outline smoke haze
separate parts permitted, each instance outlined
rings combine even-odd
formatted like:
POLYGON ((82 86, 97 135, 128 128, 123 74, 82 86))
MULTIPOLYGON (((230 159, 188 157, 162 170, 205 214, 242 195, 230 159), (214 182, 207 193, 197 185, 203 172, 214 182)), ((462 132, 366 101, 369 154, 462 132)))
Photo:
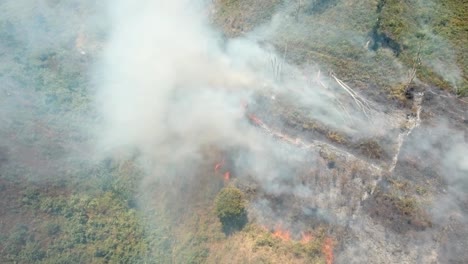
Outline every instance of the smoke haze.
MULTIPOLYGON (((134 207, 157 220, 154 229, 165 224, 154 212, 161 209, 169 211, 168 229, 184 229, 184 218, 211 209, 215 195, 225 186, 236 186, 245 193, 249 222, 270 231, 287 230, 293 241, 299 241, 305 232, 323 231, 322 238, 339 237, 336 260, 340 263, 414 263, 447 262, 467 259, 462 234, 468 234, 467 195, 468 181, 467 104, 449 93, 440 91, 416 78, 407 85, 409 69, 391 48, 373 49, 369 23, 363 18, 368 11, 356 2, 352 15, 344 1, 302 1, 277 4, 270 17, 249 31, 232 37, 215 22, 217 1, 162 0, 108 1, 98 4, 91 1, 7 1, 0 2, 0 32, 6 32, 0 43, 1 67, 0 134, 4 139, 0 144, 0 172, 10 179, 24 177, 39 182, 84 173, 79 180, 93 181, 101 176, 93 166, 112 167, 115 160, 134 159, 143 176, 138 182, 134 207), (403 87, 405 103, 395 103, 396 99, 384 96, 395 87, 403 87), (324 62, 333 55, 347 62, 334 69, 324 62), (351 76, 362 71, 363 79, 355 80, 351 76), (357 22, 349 22, 349 16, 357 17, 357 22), (410 197, 406 192, 418 194, 410 197)), ((430 32, 429 26, 416 19, 426 35, 421 63, 440 75, 455 87, 461 83, 463 73, 455 63, 456 56, 447 40, 430 32)), ((183 246, 174 238, 174 259, 183 246)), ((151 244, 154 251, 165 251, 165 246, 151 244)), ((430 4, 418 2, 422 8, 433 8, 430 4)), ((223 21, 234 26, 239 20, 223 21)), ((206 229, 220 227, 216 222, 206 229)), ((125 165, 117 168, 127 173, 125 165)))

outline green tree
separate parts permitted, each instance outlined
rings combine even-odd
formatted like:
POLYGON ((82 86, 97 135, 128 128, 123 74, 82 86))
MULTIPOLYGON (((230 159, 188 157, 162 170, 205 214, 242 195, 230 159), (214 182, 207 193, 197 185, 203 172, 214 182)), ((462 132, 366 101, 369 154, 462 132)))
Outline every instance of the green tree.
POLYGON ((222 189, 218 194, 215 200, 215 207, 216 213, 220 220, 222 224, 223 232, 229 234, 234 231, 242 229, 248 221, 247 216, 243 194, 240 190, 234 187, 228 187, 222 189))

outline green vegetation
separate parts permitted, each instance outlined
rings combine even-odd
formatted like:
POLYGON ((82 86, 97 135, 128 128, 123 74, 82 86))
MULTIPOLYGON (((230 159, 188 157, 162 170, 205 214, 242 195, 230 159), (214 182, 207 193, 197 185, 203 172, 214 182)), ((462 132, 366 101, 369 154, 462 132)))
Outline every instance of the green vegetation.
MULTIPOLYGON (((17 242, 18 233, 12 233, 14 239, 6 242, 17 246, 7 252, 7 260, 21 260, 25 262, 36 261, 41 261, 45 263, 59 263, 73 259, 89 263, 101 260, 116 262, 141 262, 148 253, 148 245, 144 239, 144 230, 136 211, 127 207, 121 200, 115 198, 112 193, 107 192, 95 197, 83 195, 74 195, 70 197, 59 197, 39 199, 36 213, 44 212, 47 220, 36 235, 30 234, 31 238, 17 242), (43 239, 47 240, 47 252, 42 252, 44 245, 40 245, 43 239)), ((23 227, 20 234, 27 232, 23 227)))
POLYGON ((462 2, 453 0, 437 1, 422 1, 418 0, 406 1, 389 0, 380 2, 381 8, 379 15, 379 24, 376 29, 379 34, 386 37, 388 42, 394 43, 400 50, 399 59, 410 67, 419 56, 421 61, 420 68, 417 73, 418 78, 425 82, 436 85, 441 88, 452 89, 461 96, 466 96, 468 91, 468 62, 465 55, 468 51, 468 37, 466 33, 468 28, 467 14, 468 2, 462 2))
POLYGON ((233 231, 242 229, 247 222, 247 213, 245 208, 245 204, 242 192, 238 189, 234 187, 228 187, 221 190, 217 196, 215 202, 215 207, 216 213, 222 223, 223 231, 228 234, 232 233, 233 231))
MULTIPOLYGON (((133 207, 135 203, 128 199, 129 195, 134 196, 134 183, 139 179, 126 177, 123 173, 129 171, 113 169, 107 171, 101 166, 101 178, 97 179, 95 187, 84 191, 80 190, 56 193, 57 187, 52 186, 52 190, 45 186, 27 187, 18 199, 20 206, 18 212, 20 216, 33 214, 35 218, 27 217, 18 219, 18 223, 5 238, 0 240, 0 248, 2 252, 0 259, 2 263, 12 262, 23 263, 101 263, 105 262, 118 263, 167 263, 171 257, 171 244, 167 224, 161 216, 149 216, 133 207), (156 226, 150 225, 149 219, 159 221, 156 226), (105 177, 106 172, 111 179, 105 177), (118 186, 126 186, 125 190, 118 186)), ((119 163, 121 167, 128 166, 128 161, 119 163)), ((134 170, 132 175, 139 175, 134 170)))

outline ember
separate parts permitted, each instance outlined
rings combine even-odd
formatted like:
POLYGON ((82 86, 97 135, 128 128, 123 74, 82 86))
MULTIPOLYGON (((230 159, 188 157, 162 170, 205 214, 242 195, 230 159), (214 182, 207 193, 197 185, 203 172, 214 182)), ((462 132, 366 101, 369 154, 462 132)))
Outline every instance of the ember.
POLYGON ((308 243, 314 239, 313 235, 309 232, 303 232, 302 235, 301 242, 302 244, 306 244, 308 243))
POLYGON ((230 173, 228 170, 224 175, 224 180, 229 181, 230 179, 230 173))
POLYGON ((221 162, 216 164, 214 168, 214 171, 217 172, 222 168, 225 162, 224 158, 221 162))

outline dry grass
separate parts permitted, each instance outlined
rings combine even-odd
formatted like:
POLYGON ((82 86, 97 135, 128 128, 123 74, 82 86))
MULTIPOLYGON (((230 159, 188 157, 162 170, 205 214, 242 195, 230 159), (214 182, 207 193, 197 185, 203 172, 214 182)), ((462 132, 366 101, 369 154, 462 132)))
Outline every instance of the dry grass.
POLYGON ((292 263, 325 263, 325 259, 321 251, 323 245, 324 237, 322 236, 313 239, 307 243, 303 243, 296 241, 285 241, 272 235, 268 230, 256 225, 251 225, 243 231, 233 235, 227 239, 213 244, 210 248, 211 253, 206 263, 283 263, 287 264, 292 263))
POLYGON ((222 29, 225 34, 229 37, 236 37, 251 30, 256 26, 269 20, 273 14, 277 5, 281 3, 281 0, 259 0, 255 1, 241 0, 213 0, 213 9, 214 11, 212 17, 216 26, 222 29))

